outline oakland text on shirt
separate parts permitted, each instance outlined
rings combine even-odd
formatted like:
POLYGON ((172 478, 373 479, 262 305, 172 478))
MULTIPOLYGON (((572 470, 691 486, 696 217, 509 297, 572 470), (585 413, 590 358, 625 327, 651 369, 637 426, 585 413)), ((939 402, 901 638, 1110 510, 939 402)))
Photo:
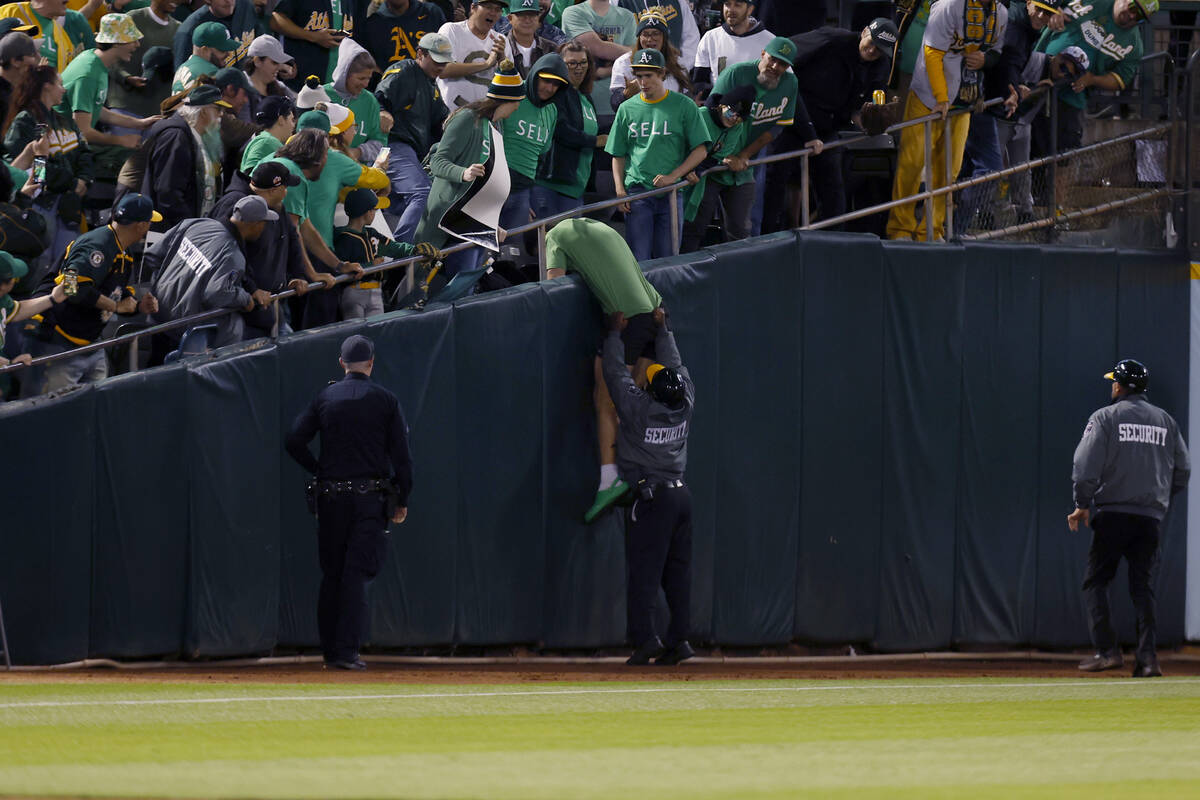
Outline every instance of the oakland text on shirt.
POLYGON ((1119 423, 1118 428, 1118 436, 1120 442, 1144 443, 1165 446, 1167 442, 1167 428, 1159 426, 1129 423, 1119 423))
POLYGON ((1063 10, 1068 17, 1077 18, 1090 14, 1096 6, 1083 0, 1070 0, 1063 10))
POLYGON ((752 104, 751 117, 752 123, 756 125, 765 123, 778 122, 783 118, 790 103, 790 98, 784 96, 778 105, 772 107, 768 107, 757 101, 752 104))
POLYGON ((1134 44, 1124 47, 1117 43, 1115 34, 1106 31, 1102 25, 1092 19, 1081 24, 1081 34, 1088 44, 1098 51, 1110 56, 1119 61, 1124 59, 1134 48, 1134 44))
POLYGON ((688 421, 684 421, 678 425, 669 427, 653 427, 645 429, 644 443, 649 444, 667 444, 679 441, 686 440, 688 433, 688 421))

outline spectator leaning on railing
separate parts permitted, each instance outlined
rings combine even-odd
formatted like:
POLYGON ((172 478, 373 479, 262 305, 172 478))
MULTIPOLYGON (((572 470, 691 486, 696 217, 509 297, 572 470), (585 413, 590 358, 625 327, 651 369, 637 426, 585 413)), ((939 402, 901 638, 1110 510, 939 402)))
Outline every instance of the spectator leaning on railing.
MULTIPOLYGON (((100 338, 109 316, 156 312, 159 307, 153 293, 145 293, 139 298, 132 284, 134 258, 127 250, 145 238, 152 222, 162 220, 149 198, 139 194, 129 194, 117 204, 110 224, 82 235, 72 243, 54 282, 67 284, 68 297, 64 303, 52 307, 39 317, 35 335, 39 341, 36 355, 43 356, 65 352, 91 343, 100 338)), ((105 350, 96 351, 58 360, 45 366, 43 375, 33 378, 23 394, 49 392, 80 383, 94 382, 107 377, 108 369, 105 350)))
MULTIPOLYGON (((1087 54, 1090 67, 1070 86, 1071 90, 1059 93, 1057 150, 1074 149, 1082 143, 1083 123, 1089 89, 1118 92, 1132 83, 1137 73, 1143 53, 1142 37, 1138 24, 1158 11, 1159 0, 1072 0, 1061 8, 1068 21, 1061 33, 1048 29, 1043 32, 1036 48, 1052 56, 1071 46, 1079 47, 1087 54)), ((1034 124, 1035 152, 1049 154, 1049 134, 1047 122, 1034 124)))
MULTIPOLYGON (((254 310, 261 303, 243 285, 247 246, 261 236, 268 222, 278 220, 278 214, 270 209, 262 196, 249 195, 236 202, 229 217, 221 220, 202 218, 184 220, 148 249, 144 257, 145 267, 153 273, 152 291, 160 306, 153 318, 159 323, 174 321, 216 309, 237 309, 247 312, 254 310)), ((210 321, 218 327, 213 346, 218 347, 240 341, 243 335, 243 319, 241 314, 227 314, 210 321)), ((160 364, 169 351, 176 348, 184 331, 178 329, 154 335, 151 364, 160 364)))
MULTIPOLYGON (((613 170, 617 198, 676 183, 690 175, 705 157, 711 139, 699 109, 693 101, 681 94, 667 91, 663 83, 665 64, 662 54, 655 50, 640 50, 634 55, 633 70, 641 88, 641 94, 620 105, 605 149, 613 156, 613 170)), ((671 194, 663 194, 626 203, 620 207, 626 213, 627 237, 635 257, 640 261, 673 255, 671 221, 671 194)))
MULTIPOLYGON (((1002 45, 1007 19, 1007 8, 994 0, 941 0, 932 6, 905 107, 904 120, 910 120, 936 112, 945 120, 952 105, 971 106, 982 94, 982 70, 988 50, 1002 45)), ((968 114, 957 114, 950 121, 950 141, 945 141, 945 125, 940 119, 931 124, 932 189, 944 186, 957 174, 960 167, 970 119, 968 114), (951 160, 950 176, 946 174, 946 148, 950 148, 951 160)), ((893 200, 916 194, 922 181, 925 153, 924 125, 916 125, 903 129, 893 187, 893 200)), ((925 230, 918 229, 914 202, 895 206, 888 215, 887 232, 888 238, 912 240, 925 237, 925 230)), ((923 226, 933 225, 934 239, 944 238, 945 195, 933 198, 933 220, 924 220, 923 226)))
MULTIPOLYGON (((32 317, 66 301, 65 285, 55 285, 49 294, 20 301, 15 300, 11 295, 12 290, 16 283, 28 274, 28 266, 22 260, 4 251, 0 251, 0 367, 13 363, 23 363, 27 365, 32 361, 32 354, 19 352, 8 358, 4 356, 6 345, 6 326, 32 317)), ((0 376, 0 401, 11 395, 11 385, 9 375, 0 376)))
MULTIPOLYGON (((745 239, 749 233, 747 223, 755 191, 750 171, 721 171, 700 178, 699 182, 685 192, 685 221, 681 252, 693 252, 702 245, 705 233, 719 206, 723 206, 727 215, 725 230, 729 240, 745 239)), ((745 121, 749 116, 755 93, 750 86, 738 86, 727 95, 710 94, 702 115, 712 140, 708 148, 708 157, 700 164, 698 172, 725 163, 744 148, 749 128, 745 121)))
POLYGON ((436 83, 444 68, 452 59, 450 41, 439 33, 428 33, 420 39, 415 58, 405 60, 387 71, 375 91, 381 108, 391 113, 396 122, 388 134, 389 157, 386 169, 390 181, 393 212, 399 211, 399 220, 393 232, 397 240, 412 243, 428 200, 431 184, 429 175, 422 166, 422 162, 441 133, 448 111, 439 94, 436 83))
MULTIPOLYGON (((758 60, 729 66, 717 79, 713 91, 723 95, 742 85, 753 86, 756 92, 756 99, 751 111, 750 128, 747 146, 734 157, 730 167, 739 171, 748 169, 746 162, 761 154, 784 127, 796 125, 802 130, 801 139, 819 155, 821 144, 798 97, 798 85, 796 75, 789 71, 796 54, 796 45, 789 39, 777 36, 769 42, 760 55, 758 60)), ((765 165, 753 167, 756 197, 748 224, 752 235, 756 235, 761 219, 765 188, 765 165)))
MULTIPOLYGON (((785 128, 776 145, 776 151, 787 152, 807 147, 806 136, 823 141, 837 140, 840 130, 860 121, 860 108, 871 99, 872 91, 885 87, 898 35, 894 24, 886 18, 876 18, 859 33, 827 26, 792 37, 797 51, 793 67, 798 83, 798 108, 803 108, 813 127, 793 125, 785 128)), ((762 232, 766 233, 791 228, 794 216, 788 186, 800 176, 801 160, 793 159, 772 164, 767 167, 762 232)), ((846 206, 842 160, 843 148, 837 148, 809 158, 810 180, 822 217, 826 219, 844 214, 846 206)))
POLYGON ((696 97, 703 98, 711 91, 714 81, 730 65, 755 60, 774 36, 763 24, 753 16, 757 4, 752 0, 724 0, 722 7, 722 25, 705 32, 699 43, 691 73, 691 78, 696 97))
MULTIPOLYGON (((278 218, 267 221, 262 234, 256 240, 245 242, 246 270, 243 276, 243 286, 257 302, 255 308, 244 314, 244 339, 251 339, 269 336, 276 321, 271 296, 291 288, 301 295, 306 292, 308 282, 317 278, 307 258, 296 227, 283 207, 287 192, 300 184, 301 178, 292 174, 285 165, 278 162, 268 162, 258 166, 248 178, 240 173, 234 176, 229 187, 217 202, 209 216, 214 220, 229 220, 238 202, 251 195, 262 197, 270 209, 277 213, 278 218)), ((291 332, 286 314, 281 320, 279 334, 291 332)))

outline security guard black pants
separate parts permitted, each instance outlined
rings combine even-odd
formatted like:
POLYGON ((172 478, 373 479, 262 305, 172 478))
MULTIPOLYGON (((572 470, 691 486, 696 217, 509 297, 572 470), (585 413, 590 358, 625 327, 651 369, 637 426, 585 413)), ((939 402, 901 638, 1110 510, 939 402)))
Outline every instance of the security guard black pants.
POLYGON ((318 533, 319 559, 322 575, 318 601, 318 627, 325 662, 354 661, 367 632, 368 620, 367 587, 380 571, 387 550, 386 503, 381 493, 350 493, 322 495, 318 500, 318 533))
POLYGON ((655 603, 660 584, 664 591, 671 616, 665 644, 669 647, 687 638, 690 627, 690 604, 692 537, 692 513, 690 493, 686 486, 675 488, 658 487, 653 500, 637 500, 628 512, 626 531, 626 555, 628 571, 627 595, 629 635, 633 646, 639 647, 657 636, 654 620, 655 603))
POLYGON ((1093 536, 1083 588, 1089 612, 1092 640, 1097 653, 1108 655, 1117 654, 1119 647, 1111 621, 1108 590, 1122 557, 1127 560, 1129 590, 1135 611, 1138 637, 1136 654, 1138 663, 1145 664, 1156 661, 1156 625, 1153 574, 1158 561, 1159 523, 1154 517, 1118 512, 1100 512, 1091 521, 1093 536))

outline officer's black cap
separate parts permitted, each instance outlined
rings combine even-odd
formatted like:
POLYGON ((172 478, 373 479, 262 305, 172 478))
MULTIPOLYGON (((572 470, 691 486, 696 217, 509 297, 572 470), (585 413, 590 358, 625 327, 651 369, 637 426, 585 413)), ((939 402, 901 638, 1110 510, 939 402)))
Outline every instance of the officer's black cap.
POLYGON ((347 363, 358 363, 370 361, 374 355, 374 346, 372 341, 363 335, 352 335, 343 341, 340 352, 341 360, 347 363))
POLYGON ((1135 359, 1124 359, 1119 361, 1112 371, 1104 375, 1105 379, 1113 381, 1135 392, 1145 392, 1148 388, 1149 372, 1145 365, 1135 359))

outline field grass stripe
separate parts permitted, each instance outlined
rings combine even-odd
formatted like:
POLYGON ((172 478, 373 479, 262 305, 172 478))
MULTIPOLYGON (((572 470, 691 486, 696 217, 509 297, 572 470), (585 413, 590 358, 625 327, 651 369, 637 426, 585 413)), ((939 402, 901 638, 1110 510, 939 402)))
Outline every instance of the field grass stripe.
POLYGON ((778 692, 867 691, 871 690, 902 691, 961 689, 1007 689, 1117 686, 1140 687, 1169 684, 1197 684, 1200 679, 1179 678, 1148 681, 1138 681, 1133 679, 1064 681, 1029 683, 905 684, 772 686, 766 687, 695 686, 677 687, 597 688, 471 692, 467 691, 452 692, 322 695, 301 695, 134 699, 108 699, 61 701, 41 701, 0 703, 1 709, 48 708, 88 706, 138 706, 224 704, 265 702, 325 702, 379 700, 398 700, 592 695, 663 694, 709 692, 739 693, 778 692))

